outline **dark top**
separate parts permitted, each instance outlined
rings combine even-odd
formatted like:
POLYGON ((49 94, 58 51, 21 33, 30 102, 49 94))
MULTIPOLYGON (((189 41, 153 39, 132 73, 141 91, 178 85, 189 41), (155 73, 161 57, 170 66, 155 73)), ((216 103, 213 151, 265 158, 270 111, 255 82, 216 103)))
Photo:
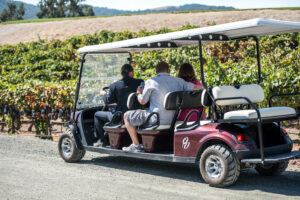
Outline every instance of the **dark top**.
POLYGON ((127 101, 129 94, 136 92, 136 91, 139 85, 140 87, 141 82, 145 82, 141 79, 137 79, 128 77, 126 77, 122 79, 113 83, 109 86, 109 94, 104 95, 103 98, 104 102, 107 104, 117 103, 116 110, 115 108, 114 112, 118 111, 125 112, 128 110, 127 105, 127 101))

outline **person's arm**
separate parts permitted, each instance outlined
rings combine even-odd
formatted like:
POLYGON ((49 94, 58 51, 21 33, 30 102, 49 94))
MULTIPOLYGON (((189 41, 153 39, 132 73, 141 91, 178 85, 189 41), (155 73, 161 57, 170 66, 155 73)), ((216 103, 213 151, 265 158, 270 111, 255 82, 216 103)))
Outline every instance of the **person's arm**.
POLYGON ((138 94, 137 98, 140 104, 144 105, 149 102, 151 94, 154 89, 152 86, 151 82, 152 80, 150 79, 146 81, 144 89, 142 89, 139 87, 138 86, 137 93, 138 94))
POLYGON ((144 105, 148 103, 143 101, 141 96, 143 95, 141 93, 137 93, 138 96, 137 97, 138 100, 141 105, 144 105))
POLYGON ((109 87, 109 92, 108 94, 104 94, 103 99, 106 105, 107 104, 117 103, 116 92, 115 85, 111 84, 109 87))
POLYGON ((186 91, 195 91, 203 89, 202 85, 200 84, 201 85, 197 84, 194 84, 190 82, 188 82, 180 78, 178 79, 180 80, 182 85, 183 85, 183 90, 186 91))

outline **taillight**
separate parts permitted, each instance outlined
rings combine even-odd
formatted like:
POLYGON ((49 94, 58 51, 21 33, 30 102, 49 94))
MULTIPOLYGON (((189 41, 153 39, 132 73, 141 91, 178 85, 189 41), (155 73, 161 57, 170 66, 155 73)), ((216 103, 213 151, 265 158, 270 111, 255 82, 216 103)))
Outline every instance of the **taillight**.
POLYGON ((250 140, 249 136, 247 135, 236 135, 236 139, 240 142, 246 142, 250 140))
POLYGON ((288 135, 287 131, 284 129, 282 129, 282 132, 286 135, 288 135))

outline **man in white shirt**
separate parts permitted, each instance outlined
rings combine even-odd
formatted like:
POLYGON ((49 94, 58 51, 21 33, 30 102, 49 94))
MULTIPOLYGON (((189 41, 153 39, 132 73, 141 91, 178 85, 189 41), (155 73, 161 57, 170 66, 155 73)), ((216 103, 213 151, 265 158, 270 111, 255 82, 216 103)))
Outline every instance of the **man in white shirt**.
MULTIPOLYGON (((164 108, 164 99, 166 94, 170 92, 179 91, 184 91, 199 90, 203 88, 199 85, 195 85, 180 78, 176 78, 170 75, 170 71, 168 63, 162 61, 157 64, 156 70, 157 76, 150 79, 146 81, 144 90, 140 86, 137 90, 138 98, 139 103, 143 105, 150 101, 150 106, 149 110, 139 110, 127 111, 124 115, 124 119, 125 125, 129 133, 132 140, 132 144, 128 147, 123 147, 123 151, 128 151, 138 152, 143 151, 143 146, 139 142, 137 135, 136 127, 143 125, 146 121, 147 117, 153 112, 159 113, 160 123, 162 125, 170 125, 176 111, 169 111, 164 108)), ((155 115, 151 117, 150 123, 156 122, 156 117, 155 115)))

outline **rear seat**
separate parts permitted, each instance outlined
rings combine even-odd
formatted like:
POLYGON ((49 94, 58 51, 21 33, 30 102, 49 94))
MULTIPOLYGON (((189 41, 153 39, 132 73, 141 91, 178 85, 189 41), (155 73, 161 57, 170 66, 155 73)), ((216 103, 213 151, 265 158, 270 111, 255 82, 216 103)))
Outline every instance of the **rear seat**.
POLYGON ((190 109, 202 107, 201 99, 202 91, 178 91, 176 92, 172 92, 168 93, 165 97, 164 104, 165 110, 174 110, 174 116, 172 120, 171 124, 165 125, 143 126, 139 127, 137 131, 139 135, 141 135, 145 151, 147 152, 162 151, 171 151, 173 148, 173 135, 175 127, 183 125, 185 130, 188 128, 192 129, 198 126, 203 115, 204 109, 202 113, 198 113, 198 119, 196 122, 186 123, 186 125, 181 122, 177 121, 181 109, 190 109))
MULTIPOLYGON (((258 103, 264 101, 264 92, 261 86, 254 84, 249 85, 242 85, 238 88, 231 86, 220 86, 212 88, 212 94, 214 99, 229 98, 245 97, 249 99, 253 103, 258 103)), ((271 107, 267 108, 258 109, 261 116, 263 122, 267 122, 280 121, 291 119, 297 119, 298 117, 297 113, 296 113, 295 109, 288 107, 271 107)), ((224 113, 223 118, 224 121, 233 122, 245 121, 245 122, 257 121, 258 115, 257 117, 257 112, 253 109, 249 109, 245 110, 238 110, 226 112, 224 113)), ((227 106, 245 104, 250 104, 246 100, 242 99, 227 99, 225 100, 221 100, 214 102, 219 106, 227 106)))
MULTIPOLYGON (((102 128, 109 134, 109 139, 111 148, 116 149, 120 149, 124 146, 129 146, 127 145, 131 144, 131 140, 127 131, 124 124, 123 118, 123 114, 122 112, 118 112, 116 113, 115 113, 111 121, 105 124, 106 125, 102 128)), ((142 109, 146 109, 150 106, 148 105, 150 104, 142 105, 137 101, 136 93, 131 93, 128 97, 127 102, 127 106, 129 110, 142 109)))

